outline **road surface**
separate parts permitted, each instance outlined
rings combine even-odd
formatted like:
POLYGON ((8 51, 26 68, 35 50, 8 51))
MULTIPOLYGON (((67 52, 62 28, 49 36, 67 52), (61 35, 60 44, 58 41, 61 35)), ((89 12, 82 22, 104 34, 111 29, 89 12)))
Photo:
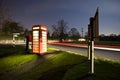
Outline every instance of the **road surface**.
MULTIPOLYGON (((108 59, 120 61, 120 51, 104 50, 100 49, 95 49, 95 57, 99 58, 103 58, 108 59)), ((48 47, 52 48, 56 48, 63 51, 73 52, 79 54, 81 54, 87 56, 87 51, 88 49, 84 47, 77 47, 73 46, 75 47, 71 46, 58 45, 52 44, 48 44, 48 47)))

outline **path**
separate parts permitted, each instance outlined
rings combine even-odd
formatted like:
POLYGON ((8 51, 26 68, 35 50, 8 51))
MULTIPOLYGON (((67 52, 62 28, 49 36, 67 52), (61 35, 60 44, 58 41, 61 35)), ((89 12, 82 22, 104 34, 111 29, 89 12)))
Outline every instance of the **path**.
POLYGON ((25 64, 18 68, 7 73, 3 75, 0 75, 0 80, 17 80, 18 77, 24 73, 32 69, 33 68, 34 68, 41 64, 46 60, 50 58, 52 58, 56 55, 54 54, 49 53, 47 54, 46 54, 42 56, 38 55, 37 57, 38 58, 34 60, 25 64))

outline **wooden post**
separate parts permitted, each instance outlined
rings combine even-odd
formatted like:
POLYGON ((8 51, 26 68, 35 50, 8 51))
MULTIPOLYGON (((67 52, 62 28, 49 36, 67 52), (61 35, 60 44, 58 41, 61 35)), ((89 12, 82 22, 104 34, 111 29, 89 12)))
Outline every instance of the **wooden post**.
POLYGON ((88 42, 88 60, 90 60, 90 39, 88 42))
POLYGON ((26 47, 25 51, 28 52, 29 46, 29 36, 26 36, 26 47))
POLYGON ((15 47, 15 37, 13 33, 13 47, 15 47))
POLYGON ((91 31, 90 40, 90 74, 94 74, 94 31, 93 26, 94 18, 92 16, 90 19, 90 24, 91 28, 90 31, 91 29, 90 33, 91 31))

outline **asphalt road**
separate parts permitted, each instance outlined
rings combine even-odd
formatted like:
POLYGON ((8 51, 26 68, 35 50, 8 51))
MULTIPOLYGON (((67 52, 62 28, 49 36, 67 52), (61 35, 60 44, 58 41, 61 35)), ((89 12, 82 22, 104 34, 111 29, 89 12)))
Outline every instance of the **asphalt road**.
MULTIPOLYGON (((98 49, 95 49, 95 57, 99 58, 103 58, 108 59, 120 61, 120 51, 104 50, 98 49)), ((48 47, 52 48, 56 48, 63 51, 73 52, 79 54, 81 54, 87 56, 87 50, 89 49, 82 47, 77 47, 67 46, 59 45, 49 44, 48 47)))

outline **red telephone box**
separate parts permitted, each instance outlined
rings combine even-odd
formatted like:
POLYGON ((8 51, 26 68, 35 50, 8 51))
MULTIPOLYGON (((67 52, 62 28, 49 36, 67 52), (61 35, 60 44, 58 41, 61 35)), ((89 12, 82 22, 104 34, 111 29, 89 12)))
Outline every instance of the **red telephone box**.
POLYGON ((36 25, 32 27, 32 38, 33 36, 32 45, 32 52, 35 53, 42 54, 47 52, 47 30, 46 26, 42 25, 36 25))

